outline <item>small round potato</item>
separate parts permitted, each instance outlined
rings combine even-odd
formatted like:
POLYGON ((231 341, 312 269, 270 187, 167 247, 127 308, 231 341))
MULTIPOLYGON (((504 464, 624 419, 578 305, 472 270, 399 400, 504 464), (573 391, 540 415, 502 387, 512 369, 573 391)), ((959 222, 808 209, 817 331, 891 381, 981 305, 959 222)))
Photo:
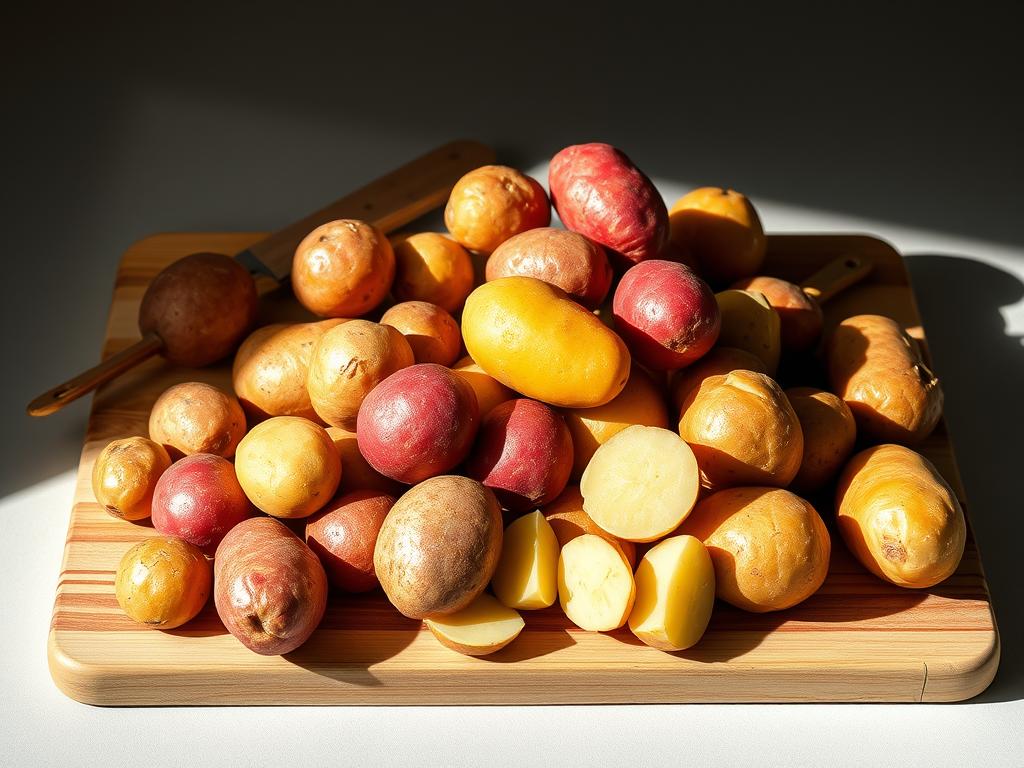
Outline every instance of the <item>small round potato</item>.
POLYGON ((819 490, 835 477, 851 454, 856 438, 856 425, 851 411, 844 401, 830 392, 808 387, 789 388, 785 392, 800 422, 804 446, 800 469, 792 484, 793 489, 806 493, 819 490))
POLYGON ((179 538, 168 536, 159 536, 142 541, 127 551, 119 563, 115 578, 115 596, 124 613, 135 621, 161 629, 171 629, 181 626, 196 616, 206 603, 212 589, 212 566, 199 548, 179 538))
POLYGON ((607 255, 601 246, 579 233, 551 227, 542 227, 521 233, 505 241, 492 253, 487 262, 485 275, 488 281, 515 275, 534 277, 559 287, 586 307, 594 309, 602 303, 610 290, 613 274, 607 255))
POLYGON ((381 318, 381 324, 391 326, 400 331, 409 343, 412 349, 416 363, 434 363, 449 367, 458 359, 461 348, 461 334, 458 324, 446 310, 437 305, 421 301, 409 301, 396 304, 387 310, 381 318))
POLYGON ((239 444, 235 464, 237 478, 247 496, 257 508, 274 517, 289 518, 305 518, 319 509, 331 499, 338 487, 342 470, 340 459, 334 443, 323 427, 301 417, 282 416, 270 418, 254 427, 239 444))
POLYGON ((670 380, 669 391, 674 415, 677 419, 688 394, 710 376, 726 374, 736 370, 746 370, 767 374, 767 368, 761 359, 748 351, 734 347, 718 346, 692 365, 675 372, 670 380))
POLYGON ((474 267, 469 253, 460 245, 450 238, 438 233, 426 232, 412 235, 395 244, 396 271, 392 292, 397 301, 419 300, 433 303, 453 314, 459 311, 474 286, 474 267))
POLYGON ((396 328, 363 320, 354 320, 330 329, 321 337, 315 346, 310 364, 307 385, 311 402, 318 416, 330 425, 355 430, 359 407, 368 393, 391 374, 414 363, 414 356, 408 341, 396 328))
POLYGON ((246 431, 245 415, 238 400, 215 386, 200 382, 186 382, 169 387, 155 402, 149 417, 149 435, 152 440, 165 446, 173 458, 200 453, 219 455, 230 459, 246 431))
POLYGON ((150 517, 153 494, 157 482, 162 474, 171 464, 170 456, 164 446, 141 436, 112 441, 105 447, 95 461, 92 472, 92 488, 96 499, 112 516, 131 521, 137 521, 150 517))
POLYGON ((779 316, 782 348, 788 352, 804 352, 812 348, 822 334, 823 316, 821 308, 817 301, 804 292, 799 286, 779 278, 764 276, 757 276, 736 281, 730 288, 762 293, 779 316))
POLYGON ((798 418, 784 393, 775 381, 766 375, 738 369, 728 374, 709 377, 687 396, 679 423, 679 433, 694 451, 700 471, 702 485, 712 491, 739 485, 760 485, 787 486, 798 473, 803 453, 803 438, 798 418))
POLYGON ((326 317, 358 317, 371 311, 384 299, 390 289, 395 272, 395 259, 391 244, 379 229, 363 221, 344 219, 324 224, 310 232, 297 247, 293 261, 291 279, 294 292, 300 303, 315 314, 326 317))
POLYGON ((742 610, 757 612, 782 610, 798 604, 816 592, 827 575, 831 546, 828 531, 816 510, 806 501, 786 490, 764 487, 743 487, 720 491, 700 501, 677 533, 694 535, 708 547, 714 567, 717 596, 742 610))
POLYGON ((738 192, 714 187, 704 187, 692 191, 678 200, 669 211, 671 240, 695 257, 699 266, 699 273, 712 284, 734 281, 757 273, 765 257, 767 242, 760 219, 754 207, 746 197, 738 192))
POLYGON ((534 179, 508 166, 488 165, 469 172, 458 181, 454 187, 444 212, 445 223, 455 240, 470 250, 489 254, 509 238, 528 230, 547 226, 550 221, 550 205, 545 189, 534 179))
POLYGON ((385 519, 378 536, 374 553, 375 572, 388 598, 403 615, 418 619, 454 613, 469 605, 487 586, 495 572, 502 548, 503 527, 500 507, 493 493, 478 482, 464 477, 451 475, 433 477, 412 488, 399 499, 385 519))

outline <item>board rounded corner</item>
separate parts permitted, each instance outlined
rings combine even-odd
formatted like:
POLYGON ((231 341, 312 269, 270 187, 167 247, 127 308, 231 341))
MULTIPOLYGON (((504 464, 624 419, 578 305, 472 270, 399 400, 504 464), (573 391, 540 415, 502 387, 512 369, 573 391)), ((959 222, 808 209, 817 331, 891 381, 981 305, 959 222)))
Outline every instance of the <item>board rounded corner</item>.
POLYGON ((992 683, 997 673, 1001 655, 1001 644, 998 631, 994 626, 987 643, 980 644, 976 653, 966 657, 943 669, 942 674, 935 674, 934 668, 928 670, 921 701, 926 703, 931 702, 958 702, 970 700, 982 694, 992 683))
POLYGON ((47 643, 47 660, 51 678, 58 689, 66 696, 79 703, 96 706, 105 704, 100 694, 107 673, 98 666, 79 659, 66 645, 60 632, 51 628, 47 643))

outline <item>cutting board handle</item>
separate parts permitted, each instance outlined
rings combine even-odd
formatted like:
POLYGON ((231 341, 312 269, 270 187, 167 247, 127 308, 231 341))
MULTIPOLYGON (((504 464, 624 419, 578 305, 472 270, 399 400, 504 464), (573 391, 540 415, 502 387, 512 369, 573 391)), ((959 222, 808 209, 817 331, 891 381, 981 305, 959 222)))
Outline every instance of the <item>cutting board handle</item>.
POLYGON ((865 278, 871 271, 874 265, 870 260, 859 256, 845 256, 831 261, 801 284, 803 291, 820 304, 825 303, 842 291, 865 278))

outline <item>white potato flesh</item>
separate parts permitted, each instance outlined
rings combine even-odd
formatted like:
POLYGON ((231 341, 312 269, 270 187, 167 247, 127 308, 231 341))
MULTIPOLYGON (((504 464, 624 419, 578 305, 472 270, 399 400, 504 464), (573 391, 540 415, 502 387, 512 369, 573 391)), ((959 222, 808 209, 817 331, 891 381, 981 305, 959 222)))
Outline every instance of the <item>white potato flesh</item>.
POLYGON ((515 609, 538 609, 551 606, 557 598, 557 580, 556 576, 559 548, 558 541, 551 526, 539 510, 517 518, 506 528, 503 536, 502 551, 491 585, 496 597, 507 607, 515 609))
POLYGON ((424 619, 425 623, 435 637, 444 645, 460 653, 475 656, 485 655, 498 651, 513 641, 523 629, 525 622, 516 611, 503 605, 491 594, 483 593, 467 607, 457 612, 439 617, 424 619))
POLYGON ((585 534, 567 542, 561 551, 558 563, 558 589, 560 604, 565 615, 581 629, 593 631, 609 631, 622 626, 626 621, 634 602, 635 590, 633 574, 620 548, 603 537, 593 534, 585 534))

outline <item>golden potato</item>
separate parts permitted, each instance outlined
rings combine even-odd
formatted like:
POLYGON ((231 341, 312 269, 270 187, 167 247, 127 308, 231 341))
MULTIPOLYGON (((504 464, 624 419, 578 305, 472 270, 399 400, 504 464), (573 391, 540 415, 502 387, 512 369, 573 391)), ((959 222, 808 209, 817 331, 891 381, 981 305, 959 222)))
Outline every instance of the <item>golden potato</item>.
POLYGON ((877 576, 900 586, 914 588, 929 588, 948 578, 958 567, 965 547, 966 523, 960 503, 947 483, 926 458, 903 446, 888 444, 869 448, 853 457, 842 473, 837 491, 837 519, 840 532, 848 547, 862 564, 877 576))
POLYGON ((461 333, 458 325, 452 316, 440 306, 422 301, 408 301, 396 304, 388 309, 381 318, 381 324, 391 326, 400 331, 409 343, 416 363, 434 363, 449 367, 458 359, 461 348, 461 333))
POLYGON ((828 371, 832 390, 844 400, 854 415, 859 433, 873 441, 917 445, 933 431, 941 416, 943 404, 943 393, 938 380, 925 364, 915 343, 894 320, 878 315, 859 315, 843 320, 832 333, 827 344, 828 371))
POLYGON ((461 309, 474 284, 474 267, 469 253, 455 241, 438 233, 426 232, 408 236, 395 244, 396 272, 392 292, 397 301, 419 300, 433 303, 454 314, 461 309))
POLYGON ((455 240, 468 249, 489 254, 508 239, 524 231, 547 226, 550 222, 550 205, 546 192, 536 180, 510 167, 489 164, 469 172, 456 183, 444 211, 445 224, 455 240))
POLYGON ((591 408, 569 409, 564 412, 565 422, 571 433, 574 451, 573 477, 579 479, 598 447, 629 426, 638 425, 667 428, 669 424, 667 408, 663 394, 647 372, 638 367, 633 366, 623 391, 612 400, 604 405, 591 408))
POLYGON ((674 416, 677 420, 688 394, 710 376, 726 374, 736 370, 746 370, 768 374, 767 368, 761 359, 748 351, 732 347, 717 346, 693 364, 674 372, 670 380, 669 394, 674 416))
POLYGON ((469 384, 473 390, 478 403, 481 420, 497 405, 517 397, 515 392, 502 384, 488 374, 467 355, 459 360, 452 367, 453 372, 469 384))
POLYGON ((352 219, 341 219, 318 226, 303 239, 295 251, 291 275, 292 289, 300 303, 315 314, 326 317, 357 317, 372 311, 388 295, 395 273, 395 259, 392 247, 384 233, 369 223, 352 219))
POLYGON ((679 433, 690 446, 696 458, 704 487, 713 490, 740 485, 759 485, 788 486, 799 470, 803 452, 803 438, 798 417, 778 384, 767 375, 738 369, 728 374, 709 377, 687 396, 679 422, 679 433))
POLYGON ((199 453, 212 454, 228 458, 233 456, 239 442, 246 432, 246 417, 238 400, 215 386, 200 382, 187 382, 174 385, 162 393, 151 410, 148 427, 150 439, 165 446, 172 458, 199 453))
POLYGON ((162 474, 171 464, 170 456, 162 445, 141 436, 111 441, 101 452, 94 463, 91 477, 93 493, 97 501, 113 516, 130 521, 137 521, 150 517, 153 494, 157 482, 162 474))
POLYGON ((712 283, 730 281, 756 274, 762 265, 766 252, 767 242, 759 216, 750 201, 739 192, 713 187, 704 187, 692 191, 678 200, 669 211, 670 237, 673 242, 697 260, 700 274, 712 283))
POLYGON ((177 537, 160 536, 147 539, 135 545, 125 553, 118 566, 115 578, 115 596, 124 613, 137 622, 161 629, 171 629, 181 626, 196 616, 206 603, 212 589, 212 566, 199 548, 177 537))
POLYGON ((763 294, 751 291, 727 290, 715 295, 721 315, 721 327, 717 343, 722 346, 742 349, 760 358, 769 376, 775 376, 781 354, 781 328, 779 315, 771 306, 763 294))
POLYGON ((359 408, 366 395, 384 379, 396 371, 414 364, 414 355, 408 342, 397 329, 364 320, 353 320, 331 329, 322 335, 314 348, 307 380, 307 386, 311 402, 318 416, 330 425, 354 431, 359 408))
POLYGON ((338 450, 343 470, 338 492, 340 494, 358 490, 374 490, 397 496, 404 492, 405 488, 402 484, 379 473, 372 467, 359 450, 356 432, 332 426, 326 430, 338 450))
POLYGON ((823 323, 823 315, 820 305, 799 286, 779 278, 764 276, 758 276, 736 281, 730 288, 749 291, 762 294, 771 306, 779 314, 781 344, 784 349, 791 352, 804 352, 814 346, 821 334, 823 323))
POLYGON ((559 547, 563 547, 568 541, 585 534, 600 535, 618 546, 622 551, 631 569, 635 567, 637 558, 636 546, 633 542, 617 538, 600 527, 585 511, 583 505, 583 498, 578 486, 568 486, 556 499, 541 509, 557 538, 559 547))
POLYGON ((767 487, 743 487, 720 491, 700 501, 677 533, 695 536, 706 545, 714 565, 717 596, 739 608, 754 612, 782 610, 798 604, 816 592, 826 578, 831 550, 830 535, 816 510, 807 502, 789 491, 767 487))
POLYGON ((255 422, 273 416, 299 416, 315 421, 320 421, 311 404, 306 384, 309 366, 315 344, 326 331, 345 321, 339 317, 311 323, 273 324, 257 329, 247 337, 236 353, 232 369, 233 388, 249 420, 255 422))
POLYGON ((812 492, 823 487, 835 477, 852 452, 856 438, 856 426, 852 413, 842 400, 830 392, 809 387, 789 388, 785 393, 799 420, 803 437, 803 456, 798 474, 792 483, 793 489, 802 492, 812 492))

